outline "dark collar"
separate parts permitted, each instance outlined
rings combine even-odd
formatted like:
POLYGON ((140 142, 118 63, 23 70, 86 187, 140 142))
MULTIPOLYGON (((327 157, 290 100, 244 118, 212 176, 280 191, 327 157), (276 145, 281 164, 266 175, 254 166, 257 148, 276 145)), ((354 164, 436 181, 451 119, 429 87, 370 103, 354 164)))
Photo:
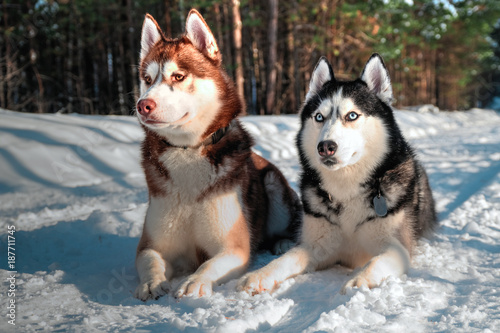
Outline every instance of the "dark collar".
POLYGON ((177 146, 170 144, 165 138, 161 141, 166 145, 170 147, 181 148, 185 149, 190 148, 194 148, 194 149, 198 148, 202 146, 207 146, 219 142, 232 126, 231 122, 227 127, 221 128, 217 130, 217 131, 213 133, 203 141, 197 145, 193 146, 177 146))

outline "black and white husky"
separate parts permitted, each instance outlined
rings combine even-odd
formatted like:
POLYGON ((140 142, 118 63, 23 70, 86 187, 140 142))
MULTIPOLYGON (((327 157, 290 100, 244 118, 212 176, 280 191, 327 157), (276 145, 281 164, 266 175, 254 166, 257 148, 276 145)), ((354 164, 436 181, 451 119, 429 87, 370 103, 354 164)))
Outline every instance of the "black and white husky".
POLYGON ((381 57, 375 53, 367 63, 359 80, 344 82, 336 80, 331 66, 325 58, 321 59, 314 70, 305 102, 300 114, 302 125, 297 137, 297 144, 303 169, 300 186, 305 213, 299 244, 281 257, 259 270, 248 274, 241 279, 239 285, 240 289, 255 293, 273 289, 279 283, 292 276, 341 264, 353 268, 361 267, 341 289, 342 294, 349 287, 377 287, 386 277, 403 275, 409 267, 412 250, 418 238, 432 229, 436 222, 434 203, 427 176, 422 166, 416 159, 412 149, 403 137, 397 125, 390 105, 393 97, 389 75, 381 57))

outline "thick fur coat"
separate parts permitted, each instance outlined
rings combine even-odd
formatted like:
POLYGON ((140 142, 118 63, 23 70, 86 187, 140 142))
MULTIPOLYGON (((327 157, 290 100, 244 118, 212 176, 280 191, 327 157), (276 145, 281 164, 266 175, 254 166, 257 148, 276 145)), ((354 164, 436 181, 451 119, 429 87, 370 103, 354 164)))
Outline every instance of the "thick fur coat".
POLYGON ((322 58, 314 70, 310 84, 310 88, 300 115, 302 125, 297 137, 297 142, 302 170, 300 187, 305 214, 299 244, 284 255, 260 270, 248 274, 240 280, 239 288, 255 293, 273 289, 278 284, 291 276, 340 264, 355 269, 353 276, 342 287, 341 292, 345 292, 346 288, 366 286, 371 288, 377 286, 388 276, 399 276, 409 269, 412 252, 418 238, 433 228, 436 222, 434 202, 426 173, 399 129, 390 106, 393 97, 389 75, 380 56, 375 53, 367 63, 360 78, 353 81, 339 81, 335 79, 333 71, 327 60, 322 58))
POLYGON ((193 9, 186 19, 186 34, 176 39, 167 38, 150 15, 146 16, 142 30, 140 66, 141 96, 137 102, 137 115, 146 135, 142 145, 142 163, 149 191, 149 203, 142 235, 137 250, 136 267, 141 281, 134 294, 140 300, 155 299, 170 291, 172 277, 189 274, 176 288, 175 297, 210 295, 214 285, 239 276, 245 271, 252 254, 259 249, 286 247, 294 240, 302 215, 300 200, 276 167, 252 151, 253 141, 237 119, 243 107, 234 85, 222 68, 220 53, 212 33, 200 14, 193 9))

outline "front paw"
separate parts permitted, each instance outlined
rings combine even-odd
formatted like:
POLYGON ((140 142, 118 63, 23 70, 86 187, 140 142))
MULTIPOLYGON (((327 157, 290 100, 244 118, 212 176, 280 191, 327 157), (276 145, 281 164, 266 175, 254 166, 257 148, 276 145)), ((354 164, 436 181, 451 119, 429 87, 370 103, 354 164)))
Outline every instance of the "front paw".
POLYGON ((181 298, 184 296, 191 296, 195 297, 210 296, 212 295, 212 286, 213 282, 209 280, 193 276, 190 276, 180 285, 175 294, 175 298, 181 298))
POLYGON ((240 291, 244 291, 251 295, 255 295, 264 292, 269 292, 273 290, 276 286, 278 284, 271 275, 261 270, 257 270, 259 271, 249 273, 245 275, 239 280, 237 289, 240 291))
POLYGON ((170 288, 170 283, 166 280, 155 280, 148 282, 139 284, 135 291, 134 296, 135 297, 143 301, 147 301, 149 299, 153 299, 157 300, 160 297, 168 293, 170 288))
POLYGON ((365 271, 361 271, 352 278, 347 282, 343 286, 340 291, 341 294, 346 294, 347 289, 356 287, 359 288, 363 287, 363 286, 371 289, 372 288, 377 287, 378 285, 365 271))

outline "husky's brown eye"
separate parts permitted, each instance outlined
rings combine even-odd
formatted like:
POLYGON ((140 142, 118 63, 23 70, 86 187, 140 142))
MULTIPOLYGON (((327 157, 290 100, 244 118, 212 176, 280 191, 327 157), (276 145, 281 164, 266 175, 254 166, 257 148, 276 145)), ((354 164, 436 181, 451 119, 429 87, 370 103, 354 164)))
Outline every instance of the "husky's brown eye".
POLYGON ((145 83, 148 85, 150 85, 152 82, 152 80, 150 76, 146 75, 144 78, 145 83))
POLYGON ((175 74, 172 76, 173 80, 173 81, 180 82, 184 80, 185 78, 185 76, 181 74, 175 74))

